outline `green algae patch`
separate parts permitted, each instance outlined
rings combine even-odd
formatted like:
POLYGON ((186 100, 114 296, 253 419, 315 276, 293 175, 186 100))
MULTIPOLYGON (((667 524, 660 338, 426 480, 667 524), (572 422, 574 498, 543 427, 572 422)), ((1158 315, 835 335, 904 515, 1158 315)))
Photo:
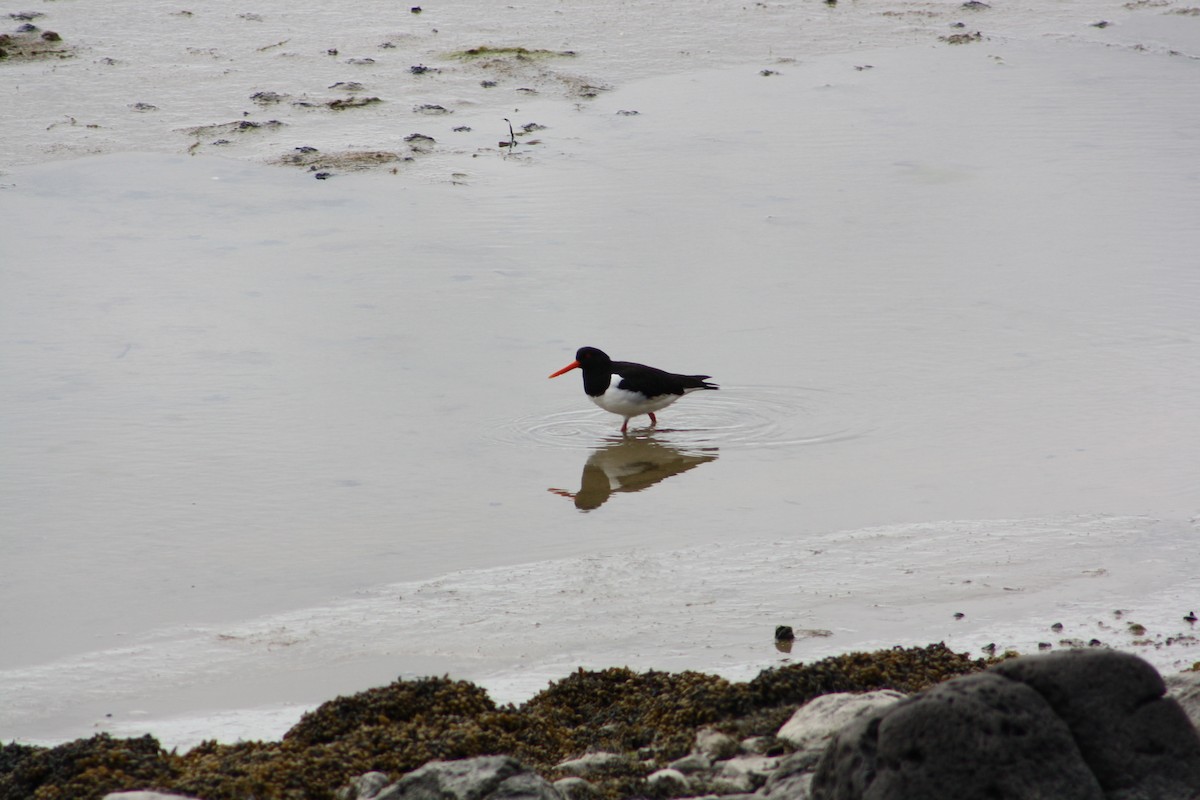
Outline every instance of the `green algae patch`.
MULTIPOLYGON (((74 58, 75 54, 74 49, 66 44, 57 32, 40 29, 27 22, 15 31, 10 33, 0 33, 0 63, 74 58)), ((17 12, 7 16, 19 19, 31 19, 42 15, 37 12, 17 12)))
POLYGON ((448 53, 448 58, 463 60, 494 59, 538 60, 554 58, 569 58, 577 55, 575 51, 556 51, 544 49, 531 49, 523 47, 498 47, 486 45, 448 53))
POLYGON ((214 800, 334 800, 339 789, 364 772, 383 771, 394 780, 430 761, 510 754, 550 780, 559 776, 555 765, 594 750, 623 753, 630 758, 590 780, 604 800, 654 794, 644 779, 652 770, 689 752, 698 727, 710 727, 744 736, 772 736, 797 707, 823 693, 891 688, 912 693, 957 676, 982 670, 990 664, 935 644, 922 648, 899 648, 871 653, 856 653, 764 671, 752 680, 741 684, 698 672, 638 672, 625 668, 576 672, 556 682, 520 706, 497 706, 480 686, 443 677, 403 680, 326 702, 306 715, 278 742, 204 743, 184 754, 164 750, 152 736, 122 740, 103 734, 50 748, 11 744, 0 748, 0 800, 99 800, 110 791, 152 789, 214 800))

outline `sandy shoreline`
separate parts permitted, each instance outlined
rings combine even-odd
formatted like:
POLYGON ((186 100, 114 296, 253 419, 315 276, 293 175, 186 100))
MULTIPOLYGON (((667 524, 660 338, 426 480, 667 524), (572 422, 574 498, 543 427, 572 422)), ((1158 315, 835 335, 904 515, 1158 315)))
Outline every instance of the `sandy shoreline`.
POLYGON ((1098 641, 1146 657, 1166 674, 1188 667, 1200 652, 1191 622, 1196 593, 1196 245, 1195 142, 1200 24, 1185 2, 1004 4, 973 12, 960 3, 629 7, 564 8, 542 1, 500 13, 365 4, 358 14, 272 3, 163 11, 50 4, 25 35, 58 53, 1 62, 0 215, 23 234, 3 242, 7 508, 18 535, 0 538, 0 605, 21 612, 0 619, 0 738, 60 743, 94 731, 156 735, 167 747, 277 737, 317 703, 395 679, 447 673, 485 687, 498 702, 526 700, 577 668, 693 669, 739 681, 783 663, 769 636, 777 623, 815 632, 791 656, 806 663, 848 651, 939 641, 978 658, 988 643, 1029 653, 1098 641), (731 401, 687 409, 659 446, 717 450, 710 463, 584 515, 546 489, 576 484, 591 450, 610 444, 611 426, 576 412, 580 393, 543 387, 561 352, 606 335, 718 374, 731 401), (520 133, 515 155, 500 152, 509 117, 520 133), (683 292, 703 311, 661 311, 683 292), (485 384, 523 389, 481 393, 461 375, 485 384), (483 60, 461 56, 485 44, 499 49, 483 60))

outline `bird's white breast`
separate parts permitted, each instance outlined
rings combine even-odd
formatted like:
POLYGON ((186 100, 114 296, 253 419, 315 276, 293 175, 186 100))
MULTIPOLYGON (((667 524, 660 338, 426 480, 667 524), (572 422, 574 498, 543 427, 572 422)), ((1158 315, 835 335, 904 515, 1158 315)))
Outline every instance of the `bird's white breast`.
POLYGON ((666 394, 648 398, 641 394, 618 388, 622 377, 614 374, 610 380, 610 385, 602 395, 592 397, 593 402, 601 408, 611 413, 627 417, 637 416, 655 412, 666 407, 678 399, 680 395, 666 394))

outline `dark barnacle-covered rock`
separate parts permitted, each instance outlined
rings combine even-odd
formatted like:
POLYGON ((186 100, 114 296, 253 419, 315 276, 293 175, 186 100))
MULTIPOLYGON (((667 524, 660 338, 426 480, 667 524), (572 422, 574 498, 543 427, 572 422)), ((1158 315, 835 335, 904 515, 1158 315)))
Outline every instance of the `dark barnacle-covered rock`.
POLYGON ((813 800, 856 800, 865 796, 886 800, 918 796, 930 800, 969 800, 1002 797, 1052 797, 1064 800, 1099 800, 1116 797, 1191 800, 1200 786, 1200 737, 1179 704, 1165 695, 1165 683, 1151 665, 1136 656, 1105 650, 1078 650, 1004 661, 987 672, 954 679, 861 719, 841 731, 822 756, 811 785, 813 800))

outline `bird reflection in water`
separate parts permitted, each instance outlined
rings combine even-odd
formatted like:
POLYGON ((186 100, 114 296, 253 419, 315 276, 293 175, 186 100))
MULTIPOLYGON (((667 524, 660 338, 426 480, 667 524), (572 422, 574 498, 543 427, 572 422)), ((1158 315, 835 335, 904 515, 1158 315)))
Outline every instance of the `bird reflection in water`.
POLYGON ((608 439, 591 453, 583 467, 579 490, 575 492, 553 488, 548 491, 572 500, 579 510, 588 511, 599 508, 616 492, 637 492, 717 458, 717 447, 684 450, 647 436, 608 439))

